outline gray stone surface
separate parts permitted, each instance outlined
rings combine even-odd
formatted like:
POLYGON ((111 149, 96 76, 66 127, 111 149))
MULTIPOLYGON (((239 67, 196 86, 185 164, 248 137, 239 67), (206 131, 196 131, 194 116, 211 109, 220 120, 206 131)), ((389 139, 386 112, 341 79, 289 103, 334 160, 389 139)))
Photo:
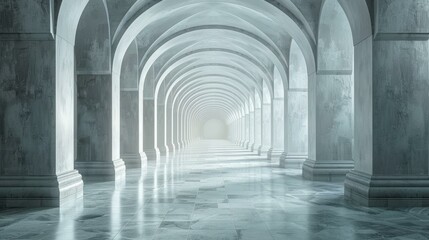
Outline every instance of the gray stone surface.
MULTIPOLYGON (((123 158, 129 166, 143 167, 146 152, 150 159, 159 159, 159 148, 164 155, 171 149, 182 149, 201 138, 203 123, 215 118, 228 124, 230 140, 245 148, 244 152, 252 156, 254 149, 276 159, 281 155, 281 166, 299 168, 302 164, 304 178, 317 181, 341 179, 349 172, 345 185, 345 195, 352 202, 372 206, 422 206, 427 204, 427 179, 429 175, 427 126, 429 117, 426 107, 428 103, 429 47, 429 3, 424 0, 315 0, 303 1, 269 0, 265 1, 183 0, 179 1, 127 0, 18 0, 0 2, 0 199, 2 206, 59 206, 66 199, 79 198, 82 194, 82 181, 77 169, 84 175, 110 181, 126 174, 123 158)), ((163 226, 184 226, 180 224, 166 222, 163 226)), ((243 239, 252 234, 237 232, 243 239)), ((194 233, 191 238, 201 237, 201 233, 194 233)))
POLYGON ((69 209, 44 209, 24 210, 20 209, 0 210, 1 220, 0 234, 4 238, 53 239, 69 237, 76 239, 195 239, 257 239, 272 240, 295 239, 331 239, 335 240, 383 238, 388 239, 422 239, 429 238, 427 230, 427 208, 386 209, 351 206, 343 197, 342 183, 314 183, 305 181, 299 178, 299 170, 273 169, 268 161, 254 155, 249 157, 242 149, 236 148, 227 143, 206 142, 194 146, 170 161, 156 165, 152 163, 148 166, 146 174, 142 175, 139 170, 128 171, 126 184, 120 188, 116 188, 110 183, 85 184, 85 194, 82 202, 69 209), (225 151, 231 155, 225 157, 225 151))
POLYGON ((111 131, 111 114, 112 95, 111 76, 109 75, 77 75, 77 90, 78 94, 77 105, 77 162, 106 162, 112 160, 111 150, 112 146, 110 139, 112 138, 111 131))

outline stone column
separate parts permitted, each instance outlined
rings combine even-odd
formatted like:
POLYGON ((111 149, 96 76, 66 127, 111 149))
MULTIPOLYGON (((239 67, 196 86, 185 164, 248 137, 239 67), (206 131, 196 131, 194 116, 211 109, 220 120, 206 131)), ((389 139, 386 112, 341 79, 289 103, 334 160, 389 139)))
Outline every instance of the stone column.
POLYGON ((252 150, 254 146, 255 132, 255 113, 253 109, 249 114, 250 118, 249 119, 249 145, 247 149, 252 150))
POLYGON ((429 42, 429 24, 427 16, 429 8, 429 3, 425 1, 396 1, 377 1, 378 7, 375 16, 377 20, 375 42, 370 36, 355 46, 355 68, 359 69, 356 84, 356 128, 355 132, 356 136, 354 153, 355 163, 355 169, 347 175, 345 186, 345 197, 351 201, 365 206, 382 207, 414 207, 429 206, 429 107, 429 42), (374 56, 371 64, 371 51, 374 56))
MULTIPOLYGON (((61 76, 65 85, 62 94, 62 111, 64 118, 62 123, 67 124, 67 128, 62 128, 56 122, 56 105, 60 99, 56 97, 56 80, 56 43, 49 31, 49 20, 47 26, 40 26, 45 29, 46 33, 31 34, 32 29, 23 29, 18 33, 2 34, 2 40, 0 46, 0 54, 2 61, 0 68, 0 190, 0 207, 51 207, 58 206, 67 201, 82 197, 83 191, 83 184, 81 176, 74 168, 74 153, 73 128, 75 120, 73 116, 73 98, 75 97, 74 76, 73 46, 66 41, 59 39, 67 51, 68 58, 62 59, 68 63, 57 66, 59 70, 64 71, 71 74, 61 76), (68 142, 63 142, 61 152, 56 148, 59 135, 69 134, 68 142)), ((36 3, 24 2, 29 10, 35 7, 40 8, 36 3)), ((37 3, 44 4, 43 8, 49 9, 49 2, 37 3)), ((24 20, 16 16, 9 16, 15 20, 24 20)), ((41 21, 30 19, 35 21, 31 28, 41 21)), ((21 24, 17 22, 15 26, 27 26, 21 24)), ((19 9, 19 2, 10 2, 16 4, 19 9)))
POLYGON ((144 113, 143 118, 144 118, 143 122, 144 140, 144 145, 143 147, 149 161, 158 161, 160 158, 160 154, 158 149, 156 145, 157 138, 156 137, 156 125, 155 112, 154 108, 156 107, 154 99, 143 99, 143 109, 144 113))
POLYGON ((273 163, 278 163, 280 157, 284 151, 284 99, 276 98, 272 100, 271 108, 272 106, 272 112, 271 122, 272 126, 271 143, 271 147, 268 153, 268 159, 272 160, 273 163))
POLYGON ((165 109, 165 105, 164 105, 160 103, 157 106, 157 148, 159 149, 160 155, 164 156, 168 156, 169 150, 166 143, 166 126, 165 109))
POLYGON ((235 128, 236 140, 236 144, 239 145, 240 145, 241 137, 241 133, 240 118, 239 118, 235 120, 235 128))
POLYGON ((179 138, 180 131, 179 126, 179 121, 178 114, 176 109, 173 109, 173 123, 172 121, 173 129, 173 143, 172 143, 175 147, 176 150, 179 150, 183 147, 180 145, 179 138))
POLYGON ((263 103, 262 110, 262 132, 261 130, 262 141, 261 146, 258 151, 259 155, 264 155, 268 153, 268 152, 271 148, 271 103, 263 103))
POLYGON ((287 118, 286 125, 287 128, 286 135, 285 151, 280 158, 280 166, 286 168, 301 168, 303 163, 308 157, 308 92, 306 88, 290 88, 288 92, 288 99, 286 117, 287 118))
POLYGON ((244 134, 244 143, 243 147, 247 149, 249 147, 250 139, 250 114, 248 113, 246 113, 244 117, 244 129, 245 133, 244 134))
MULTIPOLYGON (((185 137, 185 133, 186 117, 187 116, 181 115, 178 116, 179 120, 179 142, 181 147, 184 148, 186 147, 185 140, 184 142, 185 137)), ((183 110, 179 112, 185 112, 183 110)))
POLYGON ((353 82, 352 75, 336 73, 335 75, 322 73, 316 75, 317 81, 315 78, 309 79, 309 91, 312 92, 309 99, 309 111, 317 113, 309 116, 315 118, 310 123, 309 128, 315 129, 310 132, 309 138, 313 141, 314 145, 308 146, 313 148, 315 155, 309 155, 309 159, 304 162, 303 169, 303 176, 305 179, 319 181, 331 181, 344 180, 346 174, 353 168, 354 164, 352 157, 353 129, 353 121, 352 117, 353 105, 352 96, 353 82))
POLYGON ((175 151, 174 139, 174 132, 173 125, 174 127, 173 120, 173 114, 172 110, 171 105, 168 104, 165 113, 167 117, 166 118, 166 148, 168 148, 171 153, 174 153, 175 151))
POLYGON ((234 144, 238 144, 239 140, 239 131, 238 126, 237 119, 234 119, 232 124, 233 136, 233 142, 234 144))
POLYGON ((147 160, 146 154, 144 152, 140 152, 139 141, 139 121, 138 104, 139 96, 138 89, 131 90, 121 90, 121 157, 124 161, 127 168, 141 168, 146 166, 147 160))
POLYGON ((255 108, 255 120, 254 127, 255 125, 254 136, 254 143, 252 149, 252 153, 253 151, 257 151, 260 149, 262 141, 262 136, 261 132, 262 124, 262 113, 261 108, 255 108))
POLYGON ((245 147, 246 139, 246 118, 244 112, 243 114, 240 118, 241 134, 240 141, 240 145, 241 147, 245 147))
POLYGON ((112 180, 123 177, 125 173, 125 166, 122 159, 113 159, 112 152, 112 78, 110 74, 79 74, 77 77, 77 91, 78 95, 77 106, 77 156, 75 166, 85 178, 90 178, 96 180, 112 180))
POLYGON ((160 155, 164 156, 168 156, 169 150, 166 142, 167 133, 166 110, 167 110, 165 105, 166 101, 165 96, 165 83, 163 83, 159 89, 156 98, 156 108, 157 106, 156 113, 157 122, 156 135, 157 141, 156 143, 160 153, 160 155))

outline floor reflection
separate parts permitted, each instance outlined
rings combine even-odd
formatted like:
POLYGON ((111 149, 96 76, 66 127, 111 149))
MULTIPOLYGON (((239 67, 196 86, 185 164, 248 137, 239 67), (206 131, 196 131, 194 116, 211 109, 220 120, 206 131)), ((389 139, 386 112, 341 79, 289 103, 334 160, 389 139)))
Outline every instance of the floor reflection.
POLYGON ((188 148, 156 163, 149 163, 145 170, 131 170, 127 172, 126 182, 118 184, 112 182, 94 183, 85 183, 84 198, 78 203, 59 209, 16 209, 0 210, 0 239, 56 239, 60 240, 89 239, 244 239, 383 239, 387 238, 408 239, 429 239, 429 208, 404 209, 395 211, 389 210, 361 208, 345 203, 343 197, 343 185, 339 183, 316 183, 302 180, 300 170, 286 170, 275 167, 268 160, 226 142, 206 141, 188 148))

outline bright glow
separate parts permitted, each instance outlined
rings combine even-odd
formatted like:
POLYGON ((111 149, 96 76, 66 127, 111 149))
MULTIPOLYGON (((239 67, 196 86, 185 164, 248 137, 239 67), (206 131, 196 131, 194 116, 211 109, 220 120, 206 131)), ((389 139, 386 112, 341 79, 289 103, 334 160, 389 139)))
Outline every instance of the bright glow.
POLYGON ((222 121, 218 119, 210 119, 204 124, 203 129, 203 134, 202 138, 207 139, 226 139, 227 137, 227 128, 226 124, 222 121))

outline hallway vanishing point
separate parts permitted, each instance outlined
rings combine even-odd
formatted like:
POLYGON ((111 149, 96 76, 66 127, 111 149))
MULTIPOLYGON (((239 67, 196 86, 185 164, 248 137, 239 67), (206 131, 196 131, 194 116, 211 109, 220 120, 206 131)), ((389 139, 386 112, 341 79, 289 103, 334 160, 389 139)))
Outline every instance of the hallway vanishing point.
POLYGON ((22 239, 65 240, 106 239, 275 240, 429 239, 429 0, 0 0, 0 239, 22 239))
POLYGON ((0 212, 0 239, 55 239, 59 240, 78 239, 164 239, 168 240, 193 239, 250 239, 254 240, 313 239, 349 240, 354 239, 428 239, 429 210, 424 208, 412 208, 397 210, 388 210, 351 206, 345 202, 343 195, 343 183, 308 182, 302 179, 300 170, 278 168, 265 158, 225 141, 215 140, 209 141, 205 140, 196 143, 169 159, 164 158, 157 164, 151 161, 141 174, 140 170, 128 170, 125 183, 115 185, 110 182, 96 183, 86 183, 84 190, 85 194, 81 203, 60 211, 56 209, 44 209, 34 210, 12 209, 0 212))

